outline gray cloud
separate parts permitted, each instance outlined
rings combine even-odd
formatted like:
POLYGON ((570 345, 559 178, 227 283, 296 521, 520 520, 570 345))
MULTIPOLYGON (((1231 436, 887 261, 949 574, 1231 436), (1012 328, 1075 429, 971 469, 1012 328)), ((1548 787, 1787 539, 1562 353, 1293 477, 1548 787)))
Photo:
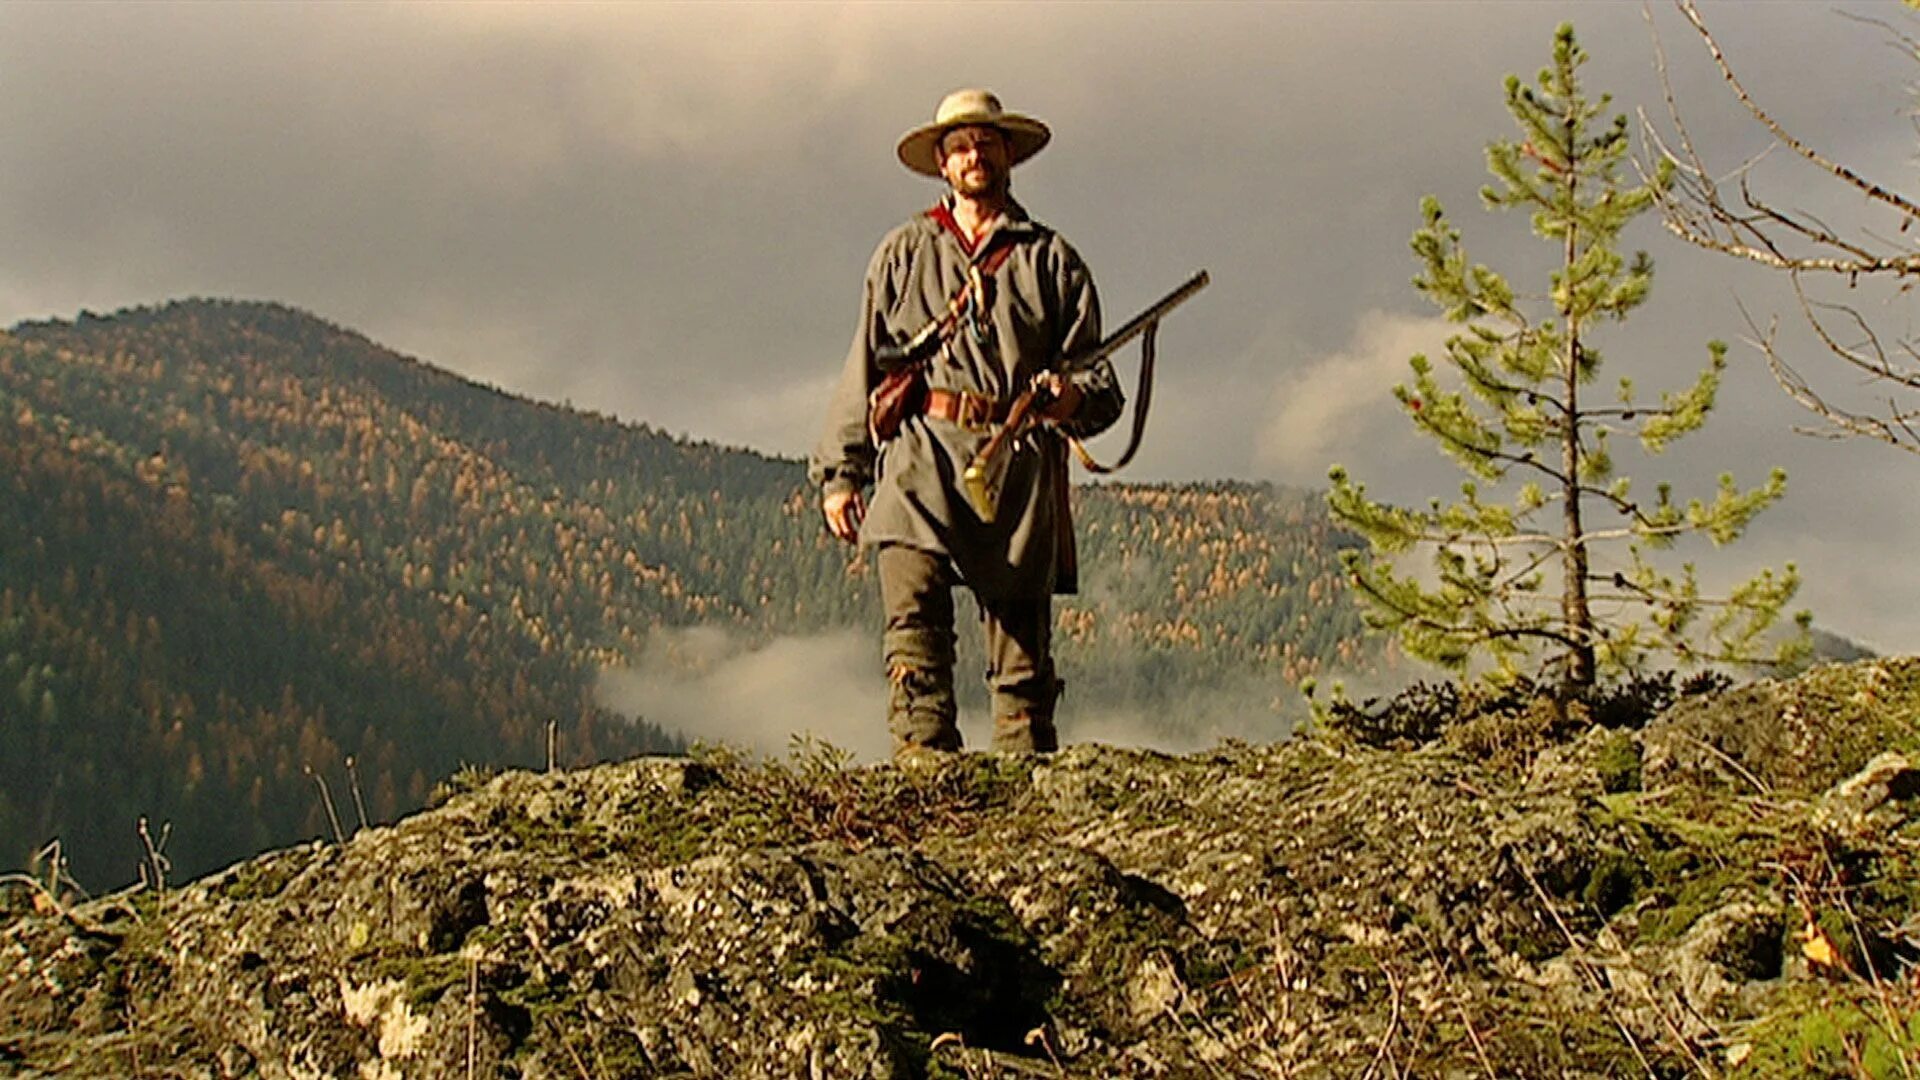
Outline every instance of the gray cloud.
MULTIPOLYGON (((0 23, 0 322, 204 294, 277 299, 308 308, 403 350, 488 382, 713 439, 791 455, 806 449, 849 330, 857 280, 874 239, 936 193, 891 163, 891 142, 955 85, 984 84, 1056 125, 1056 144, 1018 175, 1020 196, 1088 255, 1115 321, 1203 265, 1216 283, 1167 326, 1156 417, 1134 477, 1176 479, 1233 476, 1318 482, 1314 442, 1274 431, 1288 386, 1343 418, 1327 447, 1379 494, 1417 501, 1452 488, 1387 397, 1397 340, 1367 344, 1379 326, 1416 325, 1435 313, 1410 291, 1407 243, 1423 193, 1442 198, 1477 256, 1537 289, 1551 256, 1518 219, 1479 210, 1483 145, 1508 132, 1499 79, 1542 66, 1554 24, 1572 18, 1594 58, 1588 78, 1624 108, 1660 108, 1646 26, 1633 3, 1434 4, 1127 5, 4 5, 0 23), (957 47, 962 26, 989 31, 992 48, 957 47)), ((1793 472, 1791 496, 1731 558, 1733 572, 1800 554, 1809 600, 1824 621, 1890 648, 1920 648, 1920 580, 1903 571, 1920 525, 1905 456, 1791 437, 1796 414, 1750 354, 1739 357, 1710 430, 1656 464, 1698 488, 1729 467, 1753 483, 1776 461, 1793 472)), ((1916 139, 1905 112, 1913 66, 1870 29, 1816 5, 1709 5, 1705 9, 1752 88, 1790 126, 1897 186, 1911 174, 1916 139)), ((1603 342, 1610 363, 1652 389, 1684 383, 1710 338, 1740 335, 1736 297, 1758 312, 1786 309, 1778 283, 1675 244, 1650 223, 1634 235, 1662 264, 1651 305, 1603 342)), ((1728 169, 1764 145, 1672 10, 1654 10, 1696 139, 1728 169)), ((1760 174, 1782 201, 1854 221, 1860 210, 1779 159, 1760 174)))
POLYGON ((1358 453, 1377 458, 1376 448, 1384 438, 1405 451, 1413 440, 1393 437, 1406 433, 1409 427, 1397 407, 1387 407, 1382 388, 1410 381, 1409 359, 1421 353, 1439 363, 1446 339, 1459 329, 1442 319, 1369 311, 1362 314, 1351 343, 1342 350, 1284 373, 1275 381, 1272 420, 1258 433, 1257 462, 1274 477, 1308 487, 1325 483, 1328 462, 1348 460, 1358 453))

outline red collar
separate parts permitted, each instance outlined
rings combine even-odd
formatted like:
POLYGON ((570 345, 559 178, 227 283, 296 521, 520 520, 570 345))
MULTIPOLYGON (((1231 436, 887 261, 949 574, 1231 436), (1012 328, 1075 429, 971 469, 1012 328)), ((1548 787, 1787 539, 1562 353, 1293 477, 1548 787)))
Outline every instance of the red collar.
MULTIPOLYGON (((978 243, 976 238, 970 236, 962 229, 948 206, 944 203, 940 203, 928 210, 927 215, 938 223, 959 242, 964 252, 971 257, 976 256, 978 243)), ((990 237, 994 234, 990 231, 986 236, 990 237)))

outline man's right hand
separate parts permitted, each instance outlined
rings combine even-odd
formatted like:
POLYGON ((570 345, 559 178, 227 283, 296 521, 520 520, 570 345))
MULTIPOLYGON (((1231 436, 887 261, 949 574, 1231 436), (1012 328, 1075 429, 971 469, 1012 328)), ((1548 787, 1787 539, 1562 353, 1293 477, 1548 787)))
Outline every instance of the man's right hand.
POLYGON ((857 489, 845 489, 829 492, 823 498, 823 510, 828 528, 837 538, 848 543, 856 543, 866 510, 863 497, 857 489))

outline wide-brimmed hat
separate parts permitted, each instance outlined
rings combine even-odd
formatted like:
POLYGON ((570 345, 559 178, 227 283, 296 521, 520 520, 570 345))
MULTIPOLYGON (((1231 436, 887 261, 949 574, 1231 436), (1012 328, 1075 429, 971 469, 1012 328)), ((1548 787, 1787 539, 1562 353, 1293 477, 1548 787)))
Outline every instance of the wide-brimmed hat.
POLYGON ((1006 111, 997 96, 985 89, 962 89, 949 94, 940 102, 933 122, 908 131, 898 142, 897 157, 911 171, 934 178, 940 178, 938 146, 942 136, 955 128, 966 126, 991 126, 1005 133, 1009 147, 1011 164, 1018 164, 1035 155, 1050 141, 1051 133, 1047 125, 1035 118, 1006 111))

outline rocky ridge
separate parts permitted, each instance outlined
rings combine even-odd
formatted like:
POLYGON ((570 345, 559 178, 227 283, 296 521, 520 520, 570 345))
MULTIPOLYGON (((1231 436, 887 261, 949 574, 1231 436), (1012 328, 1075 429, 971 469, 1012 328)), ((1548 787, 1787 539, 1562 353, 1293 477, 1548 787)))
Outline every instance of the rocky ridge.
POLYGON ((0 936, 0 1071, 38 1074, 314 1077, 851 1077, 1897 1075, 1920 1066, 1920 659, 1826 667, 1796 679, 1704 694, 1650 694, 1656 709, 1418 694, 1347 715, 1307 739, 1176 756, 1082 744, 1050 757, 985 755, 856 768, 829 747, 799 746, 786 762, 753 762, 720 750, 551 773, 461 774, 428 811, 350 839, 267 854, 185 886, 70 905, 38 886, 14 885, 0 936))

